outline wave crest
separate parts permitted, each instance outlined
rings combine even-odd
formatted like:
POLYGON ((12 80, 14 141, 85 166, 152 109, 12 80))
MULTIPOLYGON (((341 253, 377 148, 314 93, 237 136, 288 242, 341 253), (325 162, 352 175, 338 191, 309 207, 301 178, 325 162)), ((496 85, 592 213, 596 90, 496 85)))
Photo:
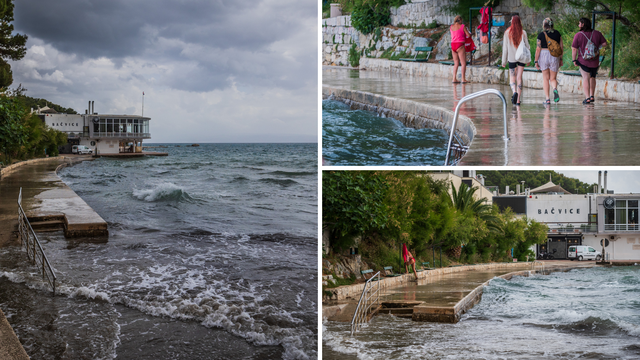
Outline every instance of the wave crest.
POLYGON ((161 183, 150 189, 133 189, 133 196, 138 199, 149 202, 164 201, 171 201, 192 200, 188 193, 178 186, 172 183, 161 183))

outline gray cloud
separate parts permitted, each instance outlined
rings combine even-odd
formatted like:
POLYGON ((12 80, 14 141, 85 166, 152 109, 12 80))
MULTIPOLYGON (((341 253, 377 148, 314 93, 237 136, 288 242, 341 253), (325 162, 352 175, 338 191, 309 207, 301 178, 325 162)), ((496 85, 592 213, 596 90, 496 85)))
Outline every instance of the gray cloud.
POLYGON ((15 85, 22 83, 29 91, 27 95, 46 98, 82 112, 89 98, 111 112, 141 112, 140 95, 143 90, 148 96, 145 115, 152 114, 155 106, 164 110, 153 114, 156 129, 163 131, 174 141, 177 134, 189 141, 189 131, 177 131, 163 124, 185 113, 203 120, 198 126, 212 130, 198 133, 199 141, 208 133, 213 138, 218 128, 234 133, 237 140, 258 138, 289 139, 301 137, 308 141, 317 139, 317 23, 317 2, 288 0, 237 1, 103 0, 57 0, 54 6, 42 0, 22 0, 15 3, 15 31, 29 35, 27 57, 12 64, 15 85), (263 121, 254 123, 246 118, 254 114, 263 121), (254 125, 245 128, 238 119, 254 125), (188 98, 201 100, 193 105, 188 98), (223 115, 213 118, 206 114, 223 115), (221 123, 224 117, 231 123, 221 123))

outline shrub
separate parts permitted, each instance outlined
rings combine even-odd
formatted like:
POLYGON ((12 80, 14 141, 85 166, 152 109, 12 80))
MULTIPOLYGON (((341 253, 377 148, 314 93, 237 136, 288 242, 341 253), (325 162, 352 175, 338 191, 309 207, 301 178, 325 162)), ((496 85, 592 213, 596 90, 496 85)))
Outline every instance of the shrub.
POLYGON ((349 62, 349 64, 353 67, 358 67, 359 65, 359 61, 361 56, 359 52, 355 43, 354 42, 349 50, 348 58, 349 62))

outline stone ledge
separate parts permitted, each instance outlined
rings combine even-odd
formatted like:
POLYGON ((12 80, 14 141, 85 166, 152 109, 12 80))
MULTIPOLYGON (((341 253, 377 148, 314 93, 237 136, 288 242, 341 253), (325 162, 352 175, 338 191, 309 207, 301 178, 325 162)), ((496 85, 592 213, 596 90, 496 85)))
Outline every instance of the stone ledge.
MULTIPOLYGON (((324 84, 322 90, 324 98, 332 97, 347 104, 353 109, 362 109, 378 113, 381 116, 393 118, 401 122, 406 126, 416 129, 430 128, 450 130, 450 125, 453 119, 454 112, 444 108, 428 104, 421 103, 405 99, 393 98, 371 93, 361 91, 336 88, 324 84)), ((459 114, 457 127, 456 131, 466 146, 470 145, 477 132, 472 120, 466 116, 459 114)))
MULTIPOLYGON (((496 263, 494 264, 488 264, 470 265, 435 269, 418 272, 418 279, 420 280, 443 275, 466 271, 488 270, 518 267, 522 267, 524 263, 496 263)), ((333 294, 330 298, 323 294, 323 300, 357 300, 363 291, 365 283, 359 284, 347 285, 325 290, 333 294)), ((401 286, 414 281, 415 276, 412 274, 407 274, 396 277, 381 278, 380 284, 382 288, 389 288, 401 286)))
POLYGON ((55 156, 57 157, 40 158, 27 160, 23 161, 4 167, 5 168, 0 169, 0 177, 1 177, 13 171, 22 166, 27 165, 36 164, 50 161, 52 160, 56 160, 56 161, 60 160, 64 158, 64 156, 55 156))
MULTIPOLYGON (((438 63, 420 63, 397 61, 393 61, 385 59, 361 58, 359 68, 363 70, 392 72, 403 73, 414 76, 453 78, 451 66, 438 63)), ((636 103, 640 102, 640 84, 636 82, 629 82, 598 78, 596 86, 596 94, 603 99, 636 103)), ((466 78, 471 82, 508 85, 508 76, 506 71, 494 66, 467 66, 466 78)), ((557 78, 559 92, 578 94, 582 94, 582 77, 558 73, 557 78)), ((523 85, 529 88, 542 89, 542 73, 524 71, 523 77, 523 85)))

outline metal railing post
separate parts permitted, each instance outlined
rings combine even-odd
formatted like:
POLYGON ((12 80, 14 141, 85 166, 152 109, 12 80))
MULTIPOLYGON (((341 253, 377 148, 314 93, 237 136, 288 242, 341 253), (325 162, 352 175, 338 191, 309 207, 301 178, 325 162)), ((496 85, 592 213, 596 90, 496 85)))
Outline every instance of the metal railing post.
POLYGON ((42 266, 42 271, 43 281, 47 281, 52 287, 54 296, 55 296, 56 286, 56 280, 57 278, 53 269, 33 229, 30 224, 28 219, 21 205, 22 195, 22 188, 20 188, 18 200, 18 228, 21 241, 25 248, 29 259, 33 259, 33 262, 36 266, 39 259, 42 266), (38 248, 40 251, 41 257, 38 259, 38 248), (33 237, 33 248, 30 242, 31 241, 31 237, 33 237), (29 253, 33 250, 33 254, 29 253))
POLYGON ((444 164, 445 166, 449 165, 449 158, 451 150, 451 146, 457 125, 457 121, 459 114, 460 108, 465 102, 484 95, 491 94, 497 95, 501 99, 503 103, 503 126, 504 128, 503 139, 505 142, 509 140, 508 135, 508 131, 506 109, 507 105, 506 100, 503 94, 499 91, 495 89, 486 89, 466 96, 461 99, 458 103, 455 109, 454 115, 451 126, 449 139, 447 147, 447 151, 444 164))

